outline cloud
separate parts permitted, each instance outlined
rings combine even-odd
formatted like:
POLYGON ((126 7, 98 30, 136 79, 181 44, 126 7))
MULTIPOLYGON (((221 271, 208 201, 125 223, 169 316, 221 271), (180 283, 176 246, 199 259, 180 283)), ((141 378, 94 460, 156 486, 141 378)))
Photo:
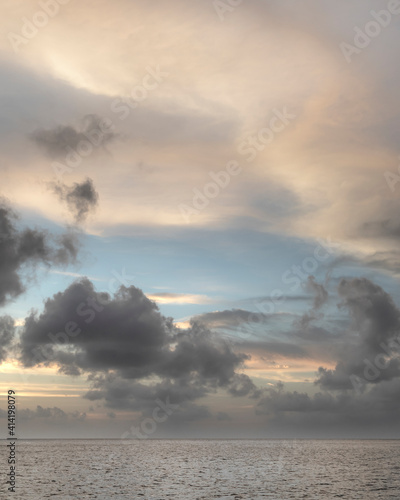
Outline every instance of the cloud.
MULTIPOLYGON (((317 286, 320 295, 314 298, 314 305, 311 310, 300 316, 292 313, 274 313, 268 314, 240 309, 217 311, 194 316, 192 320, 198 321, 215 330, 223 337, 228 338, 247 352, 259 352, 291 358, 314 358, 319 355, 321 350, 318 346, 332 341, 333 338, 338 339, 338 334, 332 335, 322 324, 323 315, 316 312, 315 305, 322 306, 321 298, 323 291, 327 293, 322 285, 316 284, 313 278, 313 283, 317 286)), ((309 295, 300 297, 302 301, 312 299, 309 295)))
POLYGON ((354 278, 352 279, 342 279, 338 288, 339 295, 342 299, 340 307, 348 310, 353 321, 351 328, 341 348, 341 355, 334 370, 328 370, 322 367, 319 371, 319 377, 316 382, 323 388, 337 390, 352 389, 353 385, 350 377, 355 376, 361 378, 364 382, 377 384, 383 380, 389 380, 400 375, 400 363, 398 357, 387 353, 388 346, 395 341, 400 331, 400 312, 389 295, 382 288, 365 278, 354 278), (368 367, 375 362, 378 355, 388 365, 374 377, 368 376, 368 367))
POLYGON ((333 409, 334 405, 334 398, 329 394, 324 394, 318 393, 314 396, 311 396, 306 393, 300 393, 296 391, 290 392, 284 390, 284 384, 279 382, 272 388, 265 389, 267 394, 257 403, 257 413, 274 414, 289 412, 310 412, 323 410, 327 411, 333 409))
POLYGON ((81 279, 46 301, 43 312, 39 314, 34 312, 26 319, 21 335, 20 349, 22 362, 27 368, 41 364, 58 366, 61 372, 72 375, 88 372, 91 386, 85 397, 90 400, 104 400, 110 408, 142 409, 153 404, 155 399, 169 397, 175 403, 185 404, 223 387, 236 396, 255 394, 256 388, 247 376, 237 374, 237 370, 249 359, 248 355, 234 351, 231 345, 200 324, 194 323, 186 330, 180 330, 173 325, 172 319, 161 315, 156 304, 144 295, 140 289, 133 287, 123 287, 113 296, 96 291, 89 279, 81 279), (154 378, 159 379, 158 383, 149 383, 154 378))
POLYGON ((2 316, 0 319, 0 364, 5 361, 8 355, 8 348, 10 348, 15 334, 15 323, 14 319, 9 316, 2 316))
POLYGON ((84 221, 90 212, 94 210, 98 204, 98 194, 91 179, 87 178, 83 183, 75 183, 70 187, 61 183, 52 184, 52 188, 59 198, 59 199, 67 204, 68 208, 73 215, 77 223, 80 223, 84 221))
POLYGON ((262 353, 269 356, 276 355, 286 358, 306 358, 310 356, 305 347, 289 341, 281 341, 270 339, 272 340, 257 340, 243 341, 239 343, 240 348, 247 352, 262 353))
POLYGON ((82 413, 77 411, 71 412, 65 412, 61 409, 57 407, 51 407, 43 408, 42 406, 38 405, 35 410, 27 409, 18 409, 18 417, 22 420, 45 419, 54 423, 64 423, 69 420, 78 421, 82 421, 86 419, 86 413, 82 413))
POLYGON ((379 251, 372 254, 364 259, 363 263, 368 267, 380 270, 388 270, 396 274, 400 274, 400 253, 396 250, 392 250, 383 252, 379 251))
POLYGON ((154 409, 159 401, 167 405, 172 404, 173 411, 170 412, 168 423, 172 425, 199 420, 210 417, 210 413, 205 405, 196 405, 193 401, 206 395, 209 391, 202 382, 191 379, 167 380, 157 383, 142 382, 125 379, 113 373, 109 373, 105 375, 93 375, 89 377, 93 388, 83 396, 90 401, 104 401, 105 407, 115 410, 128 410, 140 412, 141 417, 151 417, 154 409))
POLYGON ((381 220, 365 222, 362 227, 361 232, 364 235, 370 237, 379 238, 383 237, 390 238, 397 240, 400 236, 400 222, 396 220, 390 219, 384 219, 386 220, 381 220))
MULTIPOLYGON (((288 313, 276 313, 268 314, 240 309, 233 309, 229 310, 217 311, 194 316, 191 321, 200 323, 218 332, 219 337, 229 339, 238 349, 267 357, 276 356, 286 358, 308 358, 315 357, 316 352, 312 353, 308 346, 312 343, 327 342, 330 338, 325 330, 319 326, 309 325, 316 317, 307 313, 301 317, 288 313)), ((309 296, 302 296, 301 300, 309 299, 309 296)))
POLYGON ((397 429, 400 416, 400 401, 398 397, 400 389, 400 379, 382 382, 379 386, 374 386, 364 393, 358 394, 346 391, 335 394, 327 392, 319 392, 313 395, 302 392, 293 391, 286 391, 282 383, 265 390, 265 394, 258 402, 256 406, 256 414, 267 416, 270 428, 277 427, 288 431, 293 428, 299 434, 306 429, 315 436, 318 431, 324 437, 345 435, 369 437, 376 435, 382 435, 386 432, 391 433, 397 429))
POLYGON ((216 311, 194 316, 192 320, 203 323, 210 328, 221 328, 238 327, 243 324, 250 323, 266 323, 277 315, 270 315, 257 312, 256 313, 248 310, 238 309, 232 309, 230 310, 216 311))
MULTIPOLYGON (((153 11, 141 2, 129 7, 143 22, 143 32, 134 30, 122 14, 129 2, 119 1, 111 6, 102 1, 95 17, 88 6, 76 5, 70 14, 86 24, 85 36, 71 31, 71 26, 60 16, 48 28, 46 37, 35 41, 29 65, 23 57, 18 63, 4 63, 2 78, 6 85, 5 100, 7 140, 10 135, 20 145, 20 134, 39 121, 41 127, 31 134, 31 140, 51 157, 65 157, 67 147, 74 148, 96 125, 99 116, 108 115, 129 139, 120 150, 112 173, 104 165, 101 182, 110 187, 102 222, 128 224, 145 220, 149 223, 175 225, 181 223, 176 207, 185 192, 191 200, 193 188, 205 185, 210 169, 221 169, 227 160, 237 154, 237 143, 267 126, 272 109, 286 106, 297 115, 296 124, 260 153, 252 168, 235 188, 234 182, 221 193, 212 211, 204 211, 198 221, 220 221, 224 227, 230 217, 245 221, 251 219, 255 229, 267 226, 288 234, 320 236, 328 225, 334 238, 351 238, 349 224, 362 225, 358 212, 374 212, 375 198, 386 197, 382 166, 390 162, 395 145, 388 143, 387 136, 392 138, 398 121, 395 87, 386 82, 395 81, 399 73, 389 61, 393 53, 380 57, 390 40, 395 47, 398 36, 391 28, 375 41, 375 49, 363 51, 355 60, 368 57, 372 68, 367 77, 355 61, 352 72, 341 71, 348 66, 339 49, 339 43, 353 38, 354 28, 373 6, 373 2, 354 2, 350 12, 345 2, 337 2, 335 15, 327 2, 299 2, 251 2, 251 7, 240 6, 240 15, 226 13, 234 30, 223 30, 215 10, 198 2, 187 10, 180 1, 153 11), (158 66, 169 76, 141 102, 134 102, 133 92, 143 83, 148 65, 158 66), (157 174, 143 182, 143 175, 134 176, 132 163, 156 165, 157 174), (160 47, 153 29, 170 38, 170 46, 160 47), (72 122, 75 109, 84 109, 82 126, 72 122), (110 21, 119 26, 121 36, 115 37, 109 29, 110 21), (320 186, 320 165, 324 165, 327 182, 320 186), (363 203, 363 210, 351 211, 355 199, 363 203), (194 52, 181 50, 182 45, 197 48, 194 52), (314 208, 311 221, 303 213, 314 208), (259 61, 266 57, 270 64, 260 66, 259 61), (216 39, 221 50, 212 50, 216 39), (349 158, 357 158, 348 169, 349 158), (49 42, 54 51, 49 57, 49 42), (50 97, 52 107, 45 106, 50 97), (183 11, 186 22, 180 22, 183 11), (316 75, 311 68, 320 68, 316 75), (97 114, 87 114, 92 108, 97 114)), ((30 202, 52 216, 51 208, 39 197, 30 202)), ((100 166, 88 163, 92 177, 100 166)), ((26 159, 16 163, 18 169, 25 168, 26 159)), ((18 193, 19 201, 27 203, 24 193, 18 193)), ((17 191, 15 177, 10 188, 17 191)))
POLYGON ((237 397, 241 397, 250 395, 251 397, 256 398, 260 397, 262 392, 259 390, 248 376, 244 374, 236 374, 233 379, 232 383, 230 384, 229 389, 230 394, 237 397))
POLYGON ((313 305, 311 309, 293 322, 293 324, 296 330, 296 336, 306 339, 311 340, 311 339, 318 340, 326 336, 328 332, 325 329, 313 324, 315 321, 323 318, 323 314, 319 314, 318 312, 321 308, 328 300, 328 293, 324 286, 316 282, 314 276, 309 276, 305 285, 305 289, 314 295, 313 305))
POLYGON ((98 147, 104 147, 115 139, 118 135, 110 131, 104 131, 101 118, 94 114, 89 114, 83 117, 81 128, 79 129, 69 125, 60 125, 52 129, 37 129, 29 135, 30 139, 42 149, 43 149, 50 158, 63 158, 73 150, 75 151, 81 141, 88 141, 98 147))
POLYGON ((232 420, 232 419, 229 414, 228 414, 225 412, 218 412, 216 416, 217 420, 220 421, 228 421, 232 420))
MULTIPOLYGON (((322 236, 328 228, 334 240, 345 240, 355 253, 376 247, 377 252, 366 265, 400 271, 400 259, 390 248, 399 235, 398 201, 381 202, 392 195, 383 178, 384 169, 397 169, 398 75, 393 48, 398 46, 399 32, 391 26, 355 59, 349 72, 338 43, 353 40, 355 26, 364 26, 374 1, 334 2, 251 1, 226 15, 225 30, 210 3, 174 1, 154 9, 144 0, 135 2, 99 0, 96 12, 82 1, 70 6, 69 19, 78 19, 86 30, 71 32, 73 24, 60 15, 16 59, 5 38, 2 70, 4 120, 0 123, 5 189, 22 206, 37 209, 54 220, 60 216, 49 199, 32 189, 32 182, 53 174, 50 163, 43 160, 42 152, 52 159, 61 159, 95 132, 100 116, 109 115, 127 140, 117 149, 113 169, 95 155, 85 161, 85 171, 94 179, 100 191, 107 190, 106 204, 99 211, 99 229, 138 234, 164 224, 173 232, 178 224, 184 224, 176 208, 181 201, 191 202, 194 188, 202 190, 210 181, 208 172, 223 170, 227 160, 236 157, 245 170, 238 182, 233 180, 198 218, 198 224, 221 227, 245 225, 263 239, 263 256, 267 248, 273 281, 287 255, 271 248, 264 236, 269 231, 300 237, 294 249, 301 249, 306 238, 322 236), (273 109, 287 107, 297 120, 265 148, 260 142, 256 160, 250 165, 239 151, 241 141, 255 136, 267 126, 273 109), (143 102, 134 102, 134 93, 145 82, 147 65, 157 68, 169 75, 156 89, 145 94, 143 102), (141 20, 141 26, 133 30, 130 16, 122 15, 128 6, 133 17, 141 20), (151 175, 135 167, 143 163, 155 168, 151 175), (85 117, 80 125, 74 121, 77 108, 85 117), (117 37, 110 26, 119 26, 117 37), (167 36, 169 44, 159 44, 167 36)), ((141 317, 136 299, 106 298, 100 305, 115 321, 104 321, 113 338, 102 334, 101 315, 82 294, 84 316, 76 318, 74 307, 68 308, 82 332, 63 346, 49 341, 48 333, 62 341, 68 317, 60 315, 55 303, 64 293, 48 301, 43 314, 32 314, 23 330, 36 346, 47 348, 65 374, 116 372, 115 389, 140 382, 145 385, 159 378, 189 401, 189 393, 196 397, 222 383, 235 393, 250 384, 221 369, 217 377, 210 377, 207 356, 216 364, 221 357, 231 367, 236 364, 212 341, 219 354, 211 348, 207 328, 232 328, 247 322, 245 310, 221 311, 202 315, 206 328, 190 326, 184 337, 146 304, 143 323, 150 344, 138 339, 142 322, 132 322, 126 311, 131 303, 134 317, 141 317), (187 371, 185 359, 195 365, 187 388, 178 373, 187 371), (135 357, 136 348, 145 363, 142 367, 135 357), (36 332, 41 326, 45 340, 36 332)), ((310 344, 322 346, 338 365, 334 371, 322 366, 318 377, 321 390, 353 390, 348 378, 354 373, 363 378, 367 361, 382 355, 381 336, 392 342, 397 325, 388 329, 377 307, 379 292, 353 284, 342 291, 343 310, 353 315, 353 325, 337 334, 318 324, 327 296, 324 286, 312 281, 308 285, 315 298, 313 306, 297 322, 291 332, 283 332, 286 320, 257 315, 261 325, 252 324, 266 337, 246 346, 274 354, 310 357, 310 344), (377 308, 373 319, 367 309, 368 303, 377 308)), ((46 234, 48 254, 37 230, 23 236, 21 229, 9 247, 16 260, 7 257, 0 241, 0 304, 22 293, 25 266, 76 259, 76 242, 71 235, 57 241, 46 234), (26 239, 24 254, 15 253, 21 239, 26 239)), ((96 204, 78 193, 68 201, 73 215, 82 220, 96 204)), ((204 303, 201 295, 148 295, 160 303, 204 303)), ((396 379, 397 357, 388 355, 388 367, 367 386, 383 386, 385 378, 396 379)), ((18 9, 2 17, 12 30, 20 23, 18 9)), ((116 139, 116 133, 100 138, 100 150, 116 139)), ((105 380, 96 394, 111 397, 105 380)), ((233 278, 244 284, 242 274, 232 265, 233 278)), ((137 401, 139 388, 135 384, 131 400, 137 401)), ((224 255, 232 253, 225 236, 224 255)), ((221 247, 215 237, 208 244, 221 247)), ((237 250, 228 260, 237 260, 237 250)), ((244 246, 253 246, 246 237, 244 246)))
POLYGON ((166 293, 158 293, 154 294, 146 294, 149 299, 162 304, 207 304, 212 302, 212 300, 206 296, 202 295, 190 294, 166 293))
POLYGON ((25 286, 23 282, 23 275, 27 267, 33 267, 40 262, 47 265, 58 264, 67 264, 76 260, 78 249, 77 235, 71 231, 58 236, 53 236, 44 230, 27 228, 21 230, 17 225, 17 216, 3 200, 0 205, 0 307, 8 301, 21 295, 25 290, 25 286))
POLYGON ((341 299, 340 308, 347 310, 352 321, 347 331, 339 337, 339 346, 335 348, 337 359, 336 367, 331 370, 320 366, 315 383, 323 391, 312 395, 296 391, 286 391, 281 383, 266 390, 256 407, 256 412, 268 416, 277 422, 282 419, 289 425, 315 426, 326 429, 328 425, 341 425, 340 429, 362 425, 383 424, 394 425, 400 416, 399 390, 400 391, 400 313, 389 294, 379 286, 365 278, 350 278, 341 280, 338 287, 338 292, 341 299))
POLYGON ((314 276, 309 276, 306 285, 306 290, 314 294, 314 298, 313 309, 316 310, 320 309, 328 300, 328 293, 322 284, 316 283, 314 276))

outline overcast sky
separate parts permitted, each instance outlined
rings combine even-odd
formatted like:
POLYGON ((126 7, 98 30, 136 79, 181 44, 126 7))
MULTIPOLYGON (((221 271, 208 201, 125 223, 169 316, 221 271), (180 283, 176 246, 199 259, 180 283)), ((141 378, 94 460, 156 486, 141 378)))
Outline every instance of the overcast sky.
MULTIPOLYGON (((3 403, 8 389, 17 391, 19 437, 400 437, 398 425, 400 414, 400 252, 400 207, 399 92, 400 2, 396 0, 243 0, 152 0, 116 0, 60 1, 5 0, 1 3, 2 35, 0 39, 0 165, 1 173, 0 240, 0 379, 3 403)), ((0 414, 5 427, 5 404, 0 414)))

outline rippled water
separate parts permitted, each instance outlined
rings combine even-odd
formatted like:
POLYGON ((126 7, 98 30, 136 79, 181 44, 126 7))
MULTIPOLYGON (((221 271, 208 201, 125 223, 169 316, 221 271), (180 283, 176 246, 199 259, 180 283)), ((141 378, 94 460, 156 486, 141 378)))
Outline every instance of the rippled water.
MULTIPOLYGON (((225 441, 205 440, 182 441, 164 440, 144 441, 90 440, 62 441, 19 441, 18 450, 17 493, 7 495, 3 479, 1 483, 1 498, 30 499, 38 500, 47 498, 64 499, 182 499, 186 500, 207 499, 307 499, 342 498, 347 499, 400 499, 400 441, 363 441, 277 440, 263 441, 243 440, 225 441)), ((3 443, 1 454, 2 464, 6 465, 6 451, 3 443)))

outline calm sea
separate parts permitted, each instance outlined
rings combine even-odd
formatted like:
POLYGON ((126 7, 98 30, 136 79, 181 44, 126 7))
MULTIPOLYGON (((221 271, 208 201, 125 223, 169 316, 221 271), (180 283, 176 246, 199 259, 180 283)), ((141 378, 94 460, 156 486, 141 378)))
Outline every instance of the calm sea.
MULTIPOLYGON (((17 493, 6 493, 4 472, 0 498, 29 499, 130 499, 178 500, 239 499, 329 499, 333 498, 356 499, 400 499, 400 441, 356 441, 282 440, 259 441, 249 440, 220 441, 214 440, 162 440, 121 442, 116 440, 56 440, 52 441, 19 441, 17 450, 18 458, 17 493)), ((7 468, 4 440, 1 447, 1 471, 7 468)))

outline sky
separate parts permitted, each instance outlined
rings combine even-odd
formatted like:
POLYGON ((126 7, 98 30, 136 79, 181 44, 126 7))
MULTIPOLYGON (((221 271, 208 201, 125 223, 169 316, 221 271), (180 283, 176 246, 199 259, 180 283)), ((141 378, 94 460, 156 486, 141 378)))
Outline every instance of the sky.
POLYGON ((113 438, 122 440, 160 438, 400 438, 400 294, 399 211, 400 207, 399 92, 400 2, 396 0, 295 0, 113 0, 5 0, 1 3, 0 72, 0 165, 1 175, 0 208, 0 423, 6 433, 6 391, 16 391, 18 408, 17 435, 21 438, 113 438))

